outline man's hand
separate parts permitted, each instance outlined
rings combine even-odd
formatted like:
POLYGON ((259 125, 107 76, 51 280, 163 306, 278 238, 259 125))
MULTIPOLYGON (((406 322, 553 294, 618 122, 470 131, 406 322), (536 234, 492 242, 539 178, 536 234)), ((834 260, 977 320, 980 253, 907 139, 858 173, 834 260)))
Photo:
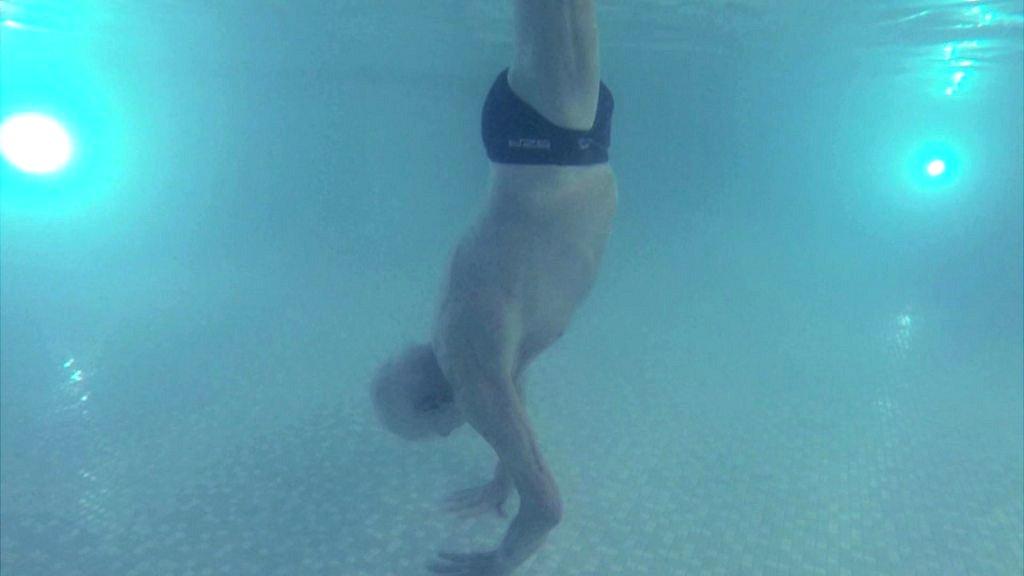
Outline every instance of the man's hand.
POLYGON ((493 511, 501 517, 506 517, 504 505, 512 490, 512 481, 498 469, 495 474, 495 478, 490 482, 484 485, 455 492, 448 496, 443 504, 445 510, 464 518, 493 511))
POLYGON ((427 566, 432 573, 453 576, 507 576, 511 574, 511 568, 504 565, 499 556, 499 551, 494 551, 475 553, 461 553, 439 552, 440 560, 427 566))

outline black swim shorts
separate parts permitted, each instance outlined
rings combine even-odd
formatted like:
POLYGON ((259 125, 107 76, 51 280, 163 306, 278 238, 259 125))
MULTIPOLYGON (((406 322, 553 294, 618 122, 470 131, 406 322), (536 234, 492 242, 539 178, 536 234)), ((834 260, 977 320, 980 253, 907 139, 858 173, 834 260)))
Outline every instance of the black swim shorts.
POLYGON ((538 111, 514 94, 508 84, 507 68, 498 77, 490 89, 483 108, 482 121, 482 137, 489 158, 496 163, 577 166, 607 163, 611 136, 611 121, 614 105, 613 97, 608 87, 601 82, 597 111, 593 127, 589 130, 574 130, 557 126, 541 115, 538 111))

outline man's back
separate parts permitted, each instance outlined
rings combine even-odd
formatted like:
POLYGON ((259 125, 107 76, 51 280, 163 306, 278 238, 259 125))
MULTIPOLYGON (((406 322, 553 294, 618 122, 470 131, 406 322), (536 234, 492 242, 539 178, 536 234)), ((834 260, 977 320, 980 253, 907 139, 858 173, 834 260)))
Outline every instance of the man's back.
MULTIPOLYGON (((534 357, 554 342, 566 329, 573 313, 594 283, 617 207, 617 188, 613 170, 606 164, 578 167, 560 167, 494 164, 492 172, 490 203, 475 227, 463 238, 453 256, 438 319, 438 330, 444 330, 453 317, 499 314, 503 319, 501 325, 516 334, 503 334, 514 347, 513 374, 519 374, 534 357)), ((496 325, 477 323, 480 332, 494 330, 496 325)), ((480 334, 481 339, 495 336, 480 334)))

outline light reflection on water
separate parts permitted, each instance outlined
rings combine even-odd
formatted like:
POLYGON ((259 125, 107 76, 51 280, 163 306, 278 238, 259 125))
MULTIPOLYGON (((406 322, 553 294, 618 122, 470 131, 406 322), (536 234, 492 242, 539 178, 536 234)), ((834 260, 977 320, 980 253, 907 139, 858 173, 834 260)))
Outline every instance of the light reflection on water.
MULTIPOLYGON (((1024 20, 1024 3, 1017 0, 942 0, 923 3, 885 0, 852 3, 838 0, 812 3, 783 3, 772 1, 609 0, 598 3, 607 42, 628 41, 631 45, 683 49, 713 49, 699 44, 711 34, 727 34, 730 40, 764 39, 763 32, 787 31, 801 25, 827 25, 829 35, 856 28, 860 33, 852 37, 869 45, 921 47, 952 43, 978 49, 983 60, 998 60, 1021 53, 1020 36, 1024 20)), ((390 16, 373 1, 345 0, 328 3, 306 1, 254 3, 234 0, 203 4, 185 4, 163 0, 134 1, 116 0, 5 0, 0 3, 0 24, 11 30, 88 35, 118 34, 125 38, 147 34, 155 27, 175 27, 183 35, 212 23, 220 25, 228 22, 262 20, 268 25, 284 30, 296 22, 311 22, 296 16, 326 17, 321 23, 342 34, 389 34, 390 16)), ((447 35, 453 32, 485 35, 504 43, 511 39, 504 25, 510 13, 510 3, 488 3, 439 0, 413 8, 405 17, 414 20, 419 29, 447 35)))
MULTIPOLYGON (((116 64, 119 58, 186 60, 197 67, 245 62, 264 67, 341 65, 370 56, 331 48, 340 43, 387 43, 412 31, 426 42, 481 41, 509 45, 509 3, 488 3, 447 0, 420 4, 407 11, 380 10, 377 3, 359 0, 325 3, 304 1, 251 3, 238 0, 186 5, 160 0, 140 2, 85 0, 6 0, 0 4, 0 36, 14 59, 58 58, 91 53, 108 64, 116 64)), ((1018 61, 1024 49, 1024 1, 951 0, 916 3, 881 0, 866 2, 779 3, 767 0, 735 2, 651 0, 612 0, 600 3, 604 45, 658 52, 726 54, 740 47, 769 53, 794 49, 814 59, 814 42, 869 57, 878 76, 908 75, 920 78, 920 90, 943 98, 969 95, 990 81, 982 76, 1018 61)))

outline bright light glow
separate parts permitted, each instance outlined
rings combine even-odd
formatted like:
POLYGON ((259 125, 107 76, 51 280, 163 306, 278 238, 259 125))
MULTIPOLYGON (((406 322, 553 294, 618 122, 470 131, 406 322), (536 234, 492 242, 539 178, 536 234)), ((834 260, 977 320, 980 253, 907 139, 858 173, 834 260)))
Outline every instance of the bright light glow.
POLYGON ((910 191, 920 198, 942 198, 956 192, 960 183, 968 173, 969 162, 964 149, 956 143, 943 136, 939 136, 921 140, 909 150, 904 167, 904 174, 910 191))
POLYGON ((38 113, 25 113, 10 117, 0 125, 0 152, 12 165, 25 172, 33 174, 44 174, 56 172, 65 167, 72 155, 72 141, 66 130, 54 119, 38 113))
POLYGON ((958 71, 953 74, 953 79, 954 83, 958 83, 964 78, 965 74, 963 71, 958 71))

